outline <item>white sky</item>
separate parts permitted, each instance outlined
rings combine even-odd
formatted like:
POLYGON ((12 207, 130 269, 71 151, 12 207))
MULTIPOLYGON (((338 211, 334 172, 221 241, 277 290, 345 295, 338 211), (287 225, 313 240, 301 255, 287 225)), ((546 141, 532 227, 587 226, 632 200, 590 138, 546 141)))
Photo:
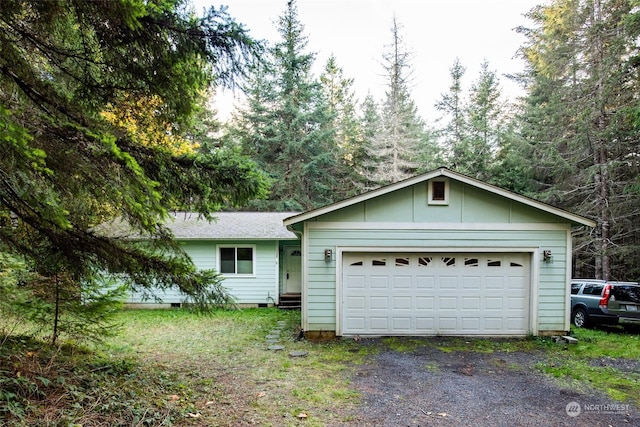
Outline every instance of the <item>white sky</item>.
MULTIPOLYGON (((386 83, 381 63, 385 47, 391 43, 391 24, 394 13, 402 27, 402 33, 406 46, 413 52, 412 67, 413 88, 412 95, 421 115, 433 124, 438 114, 433 105, 447 91, 451 82, 449 70, 457 56, 466 70, 463 82, 465 91, 477 79, 482 61, 488 60, 490 68, 499 74, 503 95, 511 97, 521 94, 520 88, 501 75, 518 73, 524 69, 524 64, 516 55, 525 38, 513 30, 520 25, 529 26, 529 22, 523 15, 545 0, 297 0, 298 16, 308 38, 308 51, 316 53, 314 74, 318 76, 330 55, 334 54, 345 78, 354 78, 354 89, 360 102, 370 91, 377 101, 383 98, 386 83)), ((252 37, 274 42, 281 40, 276 28, 277 19, 286 10, 287 0, 193 0, 197 11, 212 4, 218 7, 226 3, 230 15, 248 29, 252 37)), ((221 118, 228 114, 230 94, 218 106, 221 118)))

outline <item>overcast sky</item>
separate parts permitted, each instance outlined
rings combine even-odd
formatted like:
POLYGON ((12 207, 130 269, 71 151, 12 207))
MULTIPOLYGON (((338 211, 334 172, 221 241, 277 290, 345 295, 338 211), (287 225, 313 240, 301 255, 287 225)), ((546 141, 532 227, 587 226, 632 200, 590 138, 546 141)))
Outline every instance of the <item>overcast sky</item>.
MULTIPOLYGON (((316 53, 315 76, 319 75, 328 57, 333 53, 346 78, 354 78, 354 89, 360 101, 370 91, 378 101, 383 97, 386 83, 381 63, 383 53, 391 41, 391 24, 394 13, 402 27, 402 32, 406 45, 413 53, 413 86, 412 94, 421 115, 429 122, 434 122, 437 116, 434 104, 447 89, 451 81, 449 70, 457 56, 467 70, 463 82, 465 91, 478 76, 480 65, 486 58, 491 68, 499 74, 504 95, 514 96, 521 93, 516 85, 501 75, 518 73, 524 69, 523 62, 516 57, 518 49, 525 41, 524 37, 514 31, 517 26, 531 24, 523 15, 545 0, 298 0, 298 15, 308 38, 308 51, 316 53)), ((227 5, 229 14, 246 27, 254 38, 280 41, 276 28, 277 19, 286 10, 287 0, 194 0, 197 11, 210 5, 227 5)), ((219 106, 221 116, 225 115, 226 106, 219 106)))

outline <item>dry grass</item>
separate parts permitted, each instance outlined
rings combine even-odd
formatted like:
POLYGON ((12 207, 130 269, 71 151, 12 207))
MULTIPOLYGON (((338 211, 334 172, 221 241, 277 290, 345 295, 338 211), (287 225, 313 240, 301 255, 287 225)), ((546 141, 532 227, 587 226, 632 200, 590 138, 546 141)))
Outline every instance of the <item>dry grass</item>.
POLYGON ((185 410, 184 418, 176 424, 181 425, 323 425, 347 421, 358 402, 358 395, 349 386, 349 374, 354 365, 361 362, 367 350, 350 341, 337 340, 325 343, 312 343, 296 340, 299 322, 299 312, 285 311, 274 309, 255 309, 238 312, 221 311, 209 316, 200 316, 184 311, 125 311, 126 327, 121 336, 111 346, 114 355, 134 355, 168 373, 178 373, 176 388, 167 391, 185 410), (278 320, 286 323, 281 333, 279 343, 286 349, 279 351, 268 350, 266 338, 278 325, 278 320), (290 357, 290 351, 308 351, 307 357, 290 357))

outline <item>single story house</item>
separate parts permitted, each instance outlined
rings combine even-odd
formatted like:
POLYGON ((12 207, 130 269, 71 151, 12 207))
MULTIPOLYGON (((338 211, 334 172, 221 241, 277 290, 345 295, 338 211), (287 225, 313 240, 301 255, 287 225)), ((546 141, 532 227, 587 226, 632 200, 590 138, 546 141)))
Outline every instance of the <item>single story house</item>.
POLYGON ((301 238, 302 270, 302 326, 307 336, 467 335, 472 336, 516 336, 558 334, 569 330, 572 230, 596 226, 594 221, 451 171, 445 167, 320 208, 295 215, 283 220, 286 227, 301 238))
MULTIPOLYGON (((301 287, 301 251, 298 237, 283 226, 283 220, 294 213, 250 212, 220 212, 214 214, 215 220, 210 222, 195 213, 176 212, 166 224, 191 258, 198 269, 214 269, 223 276, 223 286, 227 288, 240 306, 259 306, 278 305, 289 301, 293 304, 299 304, 301 287)), ((179 306, 186 298, 176 289, 157 290, 154 295, 161 299, 163 305, 179 306)), ((145 298, 143 294, 138 292, 131 292, 126 303, 136 306, 148 305, 158 307, 157 300, 145 298)))

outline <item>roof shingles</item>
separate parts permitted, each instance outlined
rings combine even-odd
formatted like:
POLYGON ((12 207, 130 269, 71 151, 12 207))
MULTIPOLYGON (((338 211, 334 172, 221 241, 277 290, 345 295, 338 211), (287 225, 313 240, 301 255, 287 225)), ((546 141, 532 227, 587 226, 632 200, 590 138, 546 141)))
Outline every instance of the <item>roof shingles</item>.
POLYGON ((209 222, 196 213, 182 212, 176 212, 166 224, 177 239, 197 239, 248 240, 297 239, 297 236, 286 228, 283 223, 284 219, 296 214, 291 212, 221 212, 213 214, 215 219, 209 222))

